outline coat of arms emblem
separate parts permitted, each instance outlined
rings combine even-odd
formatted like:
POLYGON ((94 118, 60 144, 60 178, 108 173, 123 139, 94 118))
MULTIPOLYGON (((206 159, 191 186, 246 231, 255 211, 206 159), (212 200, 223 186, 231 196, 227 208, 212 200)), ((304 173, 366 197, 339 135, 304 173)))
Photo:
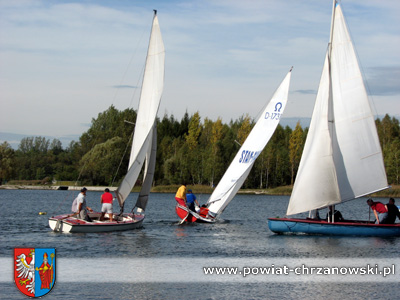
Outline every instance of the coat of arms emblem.
POLYGON ((50 292, 55 283, 55 275, 56 261, 55 248, 14 248, 14 280, 17 287, 23 294, 32 297, 40 297, 50 292))

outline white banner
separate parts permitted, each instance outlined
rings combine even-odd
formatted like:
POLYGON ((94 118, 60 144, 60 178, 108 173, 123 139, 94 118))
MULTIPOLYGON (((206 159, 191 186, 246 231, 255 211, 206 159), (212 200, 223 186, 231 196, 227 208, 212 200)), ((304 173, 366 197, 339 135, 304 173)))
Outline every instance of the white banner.
MULTIPOLYGON (((330 258, 326 259, 314 258, 298 258, 294 259, 280 258, 220 258, 216 257, 206 258, 116 258, 103 257, 105 258, 57 258, 56 282, 85 282, 89 283, 114 282, 136 283, 145 282, 236 282, 240 283, 269 282, 301 282, 305 281, 322 282, 400 282, 400 259, 354 258, 330 258)), ((0 282, 13 282, 13 263, 12 258, 0 258, 0 282)))

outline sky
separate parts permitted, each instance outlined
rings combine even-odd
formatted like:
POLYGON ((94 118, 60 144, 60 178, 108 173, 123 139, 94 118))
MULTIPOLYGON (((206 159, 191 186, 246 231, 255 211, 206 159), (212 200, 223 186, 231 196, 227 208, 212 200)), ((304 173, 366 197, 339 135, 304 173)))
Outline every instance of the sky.
MULTIPOLYGON (((247 114, 254 119, 269 100, 292 65, 293 67, 289 99, 283 118, 307 118, 311 116, 329 38, 332 0, 202 0, 100 0, 96 1, 14 0, 0 0, 0 132, 31 136, 78 137, 89 128, 92 119, 112 105, 121 110, 138 107, 141 80, 154 9, 158 9, 158 16, 166 50, 165 85, 158 116, 171 115, 180 120, 186 111, 190 116, 196 112, 203 118, 228 122, 247 114)), ((356 49, 375 115, 400 117, 400 0, 342 0, 342 6, 356 49)))

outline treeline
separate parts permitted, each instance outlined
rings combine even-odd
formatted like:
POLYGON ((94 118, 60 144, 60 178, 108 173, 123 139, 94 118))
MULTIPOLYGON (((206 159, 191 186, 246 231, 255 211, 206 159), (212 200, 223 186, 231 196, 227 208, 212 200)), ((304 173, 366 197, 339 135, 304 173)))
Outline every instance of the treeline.
MULTIPOLYGON (((113 186, 118 185, 127 169, 133 129, 137 113, 131 109, 120 111, 112 106, 92 120, 91 127, 77 141, 73 141, 64 149, 58 139, 51 140, 41 137, 28 137, 21 140, 19 147, 16 151, 6 142, 0 145, 0 179, 3 183, 12 180, 39 180, 45 183, 53 181, 79 181, 83 184, 113 186)), ((155 185, 179 184, 184 180, 191 184, 201 184, 213 186, 217 184, 254 125, 254 120, 247 116, 225 124, 219 119, 215 121, 206 118, 202 120, 198 112, 190 116, 186 113, 180 121, 171 116, 166 115, 158 121, 158 143, 155 185)), ((267 146, 257 159, 253 168, 244 184, 244 188, 269 188, 293 184, 296 175, 308 129, 303 129, 298 122, 294 130, 287 126, 284 128, 279 125, 267 146)), ((389 184, 400 184, 400 128, 398 119, 387 115, 381 120, 377 118, 376 123, 383 152, 389 184)))

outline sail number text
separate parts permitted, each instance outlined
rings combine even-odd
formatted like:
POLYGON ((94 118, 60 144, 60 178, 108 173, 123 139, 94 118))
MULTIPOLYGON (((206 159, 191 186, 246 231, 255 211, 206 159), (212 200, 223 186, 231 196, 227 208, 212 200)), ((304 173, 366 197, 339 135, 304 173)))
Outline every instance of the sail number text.
POLYGON ((239 163, 250 163, 254 161, 257 158, 261 151, 255 151, 243 150, 241 156, 239 160, 239 163))
POLYGON ((267 119, 275 120, 279 120, 282 114, 280 112, 282 108, 283 104, 281 102, 277 102, 275 106, 274 112, 266 112, 264 118, 267 119))

